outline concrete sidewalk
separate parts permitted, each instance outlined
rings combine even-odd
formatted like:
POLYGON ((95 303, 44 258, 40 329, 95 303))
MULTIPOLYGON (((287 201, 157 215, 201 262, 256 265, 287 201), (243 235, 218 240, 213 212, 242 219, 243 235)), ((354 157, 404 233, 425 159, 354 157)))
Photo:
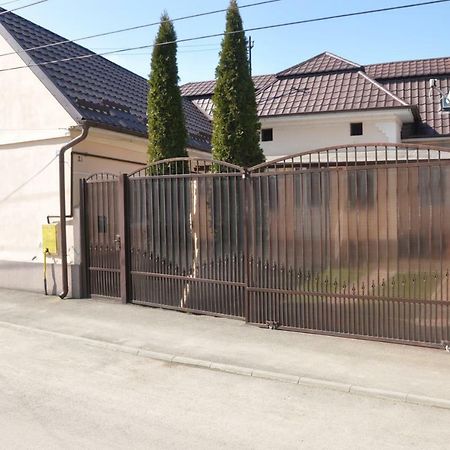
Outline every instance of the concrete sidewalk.
POLYGON ((315 384, 314 379, 355 387, 352 392, 358 393, 358 387, 364 387, 366 394, 373 390, 375 396, 379 390, 409 394, 413 397, 426 396, 450 404, 450 354, 444 351, 400 345, 262 329, 234 320, 199 316, 137 306, 91 300, 66 300, 18 291, 0 290, 0 322, 36 329, 137 349, 142 354, 146 351, 174 355, 182 361, 182 357, 212 362, 218 370, 221 364, 235 366, 238 374, 240 368, 252 368, 255 372, 268 371, 303 378, 305 384, 315 384))

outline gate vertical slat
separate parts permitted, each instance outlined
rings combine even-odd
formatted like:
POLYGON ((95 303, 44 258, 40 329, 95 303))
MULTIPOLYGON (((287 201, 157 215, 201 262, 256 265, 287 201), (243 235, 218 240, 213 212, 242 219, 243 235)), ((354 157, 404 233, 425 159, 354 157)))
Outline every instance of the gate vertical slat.
POLYGON ((128 206, 127 208, 128 200, 128 178, 125 173, 119 176, 118 189, 118 201, 117 205, 119 222, 118 226, 120 242, 118 242, 119 248, 120 282, 120 296, 122 303, 127 303, 129 300, 130 285, 129 287, 129 257, 130 259, 129 250, 129 236, 128 227, 129 223, 128 206))

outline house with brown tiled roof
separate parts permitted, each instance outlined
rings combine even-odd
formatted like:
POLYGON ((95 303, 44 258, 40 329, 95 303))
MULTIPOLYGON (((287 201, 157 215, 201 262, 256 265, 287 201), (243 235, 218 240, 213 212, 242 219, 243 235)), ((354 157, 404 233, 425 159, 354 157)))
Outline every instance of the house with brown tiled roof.
MULTIPOLYGON (((450 146, 450 112, 443 110, 441 96, 437 89, 430 90, 430 80, 435 78, 437 87, 448 94, 450 87, 450 58, 439 58, 368 65, 364 66, 330 53, 325 52, 275 74, 254 77, 259 117, 262 125, 261 144, 267 157, 271 158, 323 147, 368 142, 414 142, 450 146)), ((215 85, 214 81, 184 84, 182 94, 208 117, 212 117, 212 96, 215 85)))

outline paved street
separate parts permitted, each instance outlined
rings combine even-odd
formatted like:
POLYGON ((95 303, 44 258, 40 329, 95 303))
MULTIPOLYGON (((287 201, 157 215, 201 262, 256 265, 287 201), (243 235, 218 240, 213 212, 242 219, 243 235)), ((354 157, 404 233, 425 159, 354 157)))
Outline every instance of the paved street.
POLYGON ((193 315, 158 309, 91 300, 61 300, 56 297, 0 289, 0 321, 34 328, 142 349, 226 364, 332 381, 370 388, 398 391, 450 401, 450 384, 447 377, 450 372, 450 354, 445 351, 401 345, 280 331, 272 331, 248 325, 241 321, 193 315))
POLYGON ((3 328, 0 329, 0 447, 6 449, 54 449, 177 448, 321 448, 325 449, 390 448, 444 449, 450 441, 450 410, 431 408, 362 397, 330 391, 163 363, 131 355, 93 348, 76 341, 3 328))

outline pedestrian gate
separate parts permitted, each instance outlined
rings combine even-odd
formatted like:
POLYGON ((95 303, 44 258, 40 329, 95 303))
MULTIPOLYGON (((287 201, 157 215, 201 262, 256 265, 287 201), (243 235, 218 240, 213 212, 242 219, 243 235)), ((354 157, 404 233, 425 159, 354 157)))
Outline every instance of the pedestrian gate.
POLYGON ((237 166, 203 159, 181 158, 158 162, 127 176, 115 177, 99 175, 82 182, 85 207, 90 294, 119 297, 124 301, 181 310, 242 318, 251 323, 279 328, 437 346, 450 339, 449 282, 450 251, 450 154, 444 149, 409 145, 368 144, 330 148, 293 155, 245 170, 237 166))

